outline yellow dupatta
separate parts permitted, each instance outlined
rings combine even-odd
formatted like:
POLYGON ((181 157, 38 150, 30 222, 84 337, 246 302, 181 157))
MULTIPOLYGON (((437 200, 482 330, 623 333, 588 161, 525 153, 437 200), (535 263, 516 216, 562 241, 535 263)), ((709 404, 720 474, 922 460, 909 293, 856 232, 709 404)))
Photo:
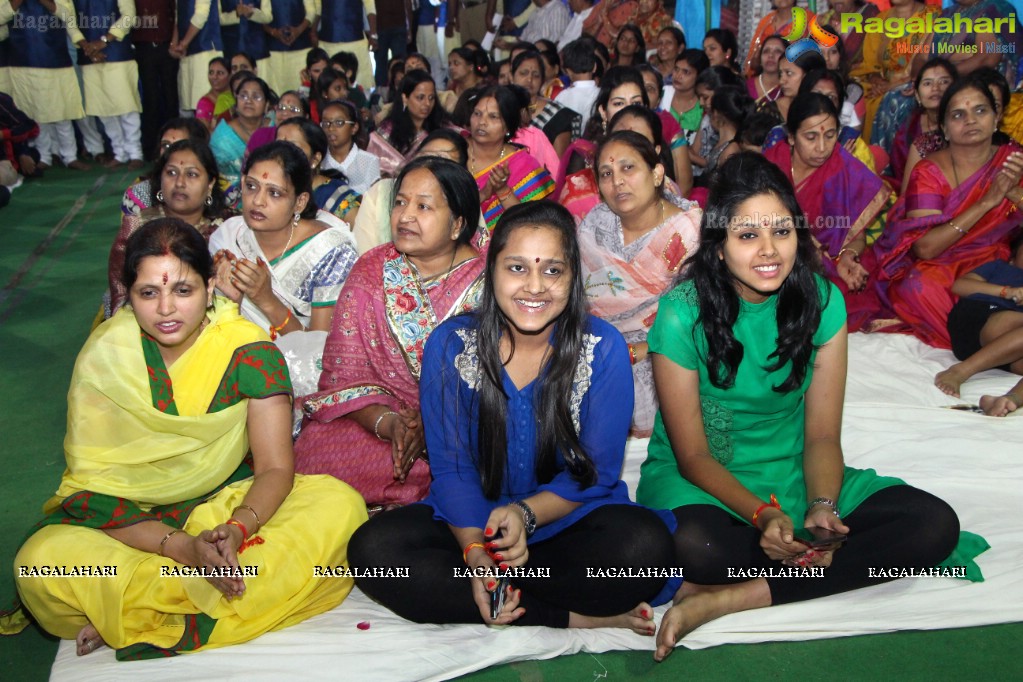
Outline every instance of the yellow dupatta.
POLYGON ((123 308, 91 335, 77 359, 68 396, 69 409, 65 447, 67 466, 57 493, 43 508, 48 514, 65 498, 82 490, 130 499, 143 508, 194 498, 212 491, 233 473, 247 452, 247 400, 215 413, 206 413, 235 349, 250 343, 269 340, 265 332, 239 315, 237 304, 219 297, 208 324, 191 347, 169 369, 178 415, 168 414, 154 407, 139 326, 130 308, 123 308))

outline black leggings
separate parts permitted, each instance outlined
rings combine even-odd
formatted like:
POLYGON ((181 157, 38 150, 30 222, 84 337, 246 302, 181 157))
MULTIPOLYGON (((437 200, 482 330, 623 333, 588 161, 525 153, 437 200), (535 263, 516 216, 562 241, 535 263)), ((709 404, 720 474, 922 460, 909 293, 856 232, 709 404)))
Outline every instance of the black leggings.
MULTIPOLYGON (((665 578, 609 578, 587 577, 587 569, 614 567, 654 567, 665 570, 676 565, 672 537, 662 520, 645 508, 626 505, 603 505, 553 537, 529 546, 528 569, 548 568, 550 577, 515 578, 513 587, 522 591, 520 604, 526 611, 514 624, 568 627, 570 612, 597 617, 619 615, 656 596, 664 585, 665 578)), ((356 578, 356 583, 366 594, 408 620, 423 623, 480 623, 482 618, 467 577, 455 577, 455 570, 465 571, 462 550, 447 524, 433 519, 432 508, 418 504, 379 514, 358 529, 349 542, 348 553, 351 568, 365 571, 377 567, 409 567, 409 578, 356 578)))
MULTIPOLYGON (((869 497, 842 520, 850 529, 848 540, 834 553, 832 565, 824 569, 824 576, 811 578, 767 578, 773 604, 801 601, 834 594, 888 581, 893 577, 871 577, 869 569, 916 568, 931 568, 947 558, 958 542, 959 521, 954 511, 948 504, 931 494, 906 485, 897 485, 880 490, 869 497)), ((677 508, 673 511, 679 523, 675 536, 676 548, 686 581, 706 585, 744 582, 748 577, 729 577, 727 568, 758 569, 783 567, 781 562, 768 558, 759 544, 760 532, 718 507, 710 505, 692 505, 677 508)))

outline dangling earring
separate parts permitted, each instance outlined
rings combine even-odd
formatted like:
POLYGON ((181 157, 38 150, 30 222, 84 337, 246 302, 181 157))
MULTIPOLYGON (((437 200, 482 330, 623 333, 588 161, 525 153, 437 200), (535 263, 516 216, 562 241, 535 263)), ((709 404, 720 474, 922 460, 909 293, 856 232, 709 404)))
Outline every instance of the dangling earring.
POLYGON ((602 119, 602 131, 606 136, 607 130, 607 122, 605 118, 603 121, 602 119))
POLYGON ((301 216, 301 215, 298 211, 293 214, 293 220, 292 222, 293 226, 297 226, 300 220, 301 216))
POLYGON ((164 201, 164 196, 162 190, 159 190, 156 194, 156 199, 161 203, 165 202, 164 201))
POLYGON ((210 195, 209 193, 205 200, 205 205, 207 206, 211 206, 213 205, 213 201, 211 193, 210 195))

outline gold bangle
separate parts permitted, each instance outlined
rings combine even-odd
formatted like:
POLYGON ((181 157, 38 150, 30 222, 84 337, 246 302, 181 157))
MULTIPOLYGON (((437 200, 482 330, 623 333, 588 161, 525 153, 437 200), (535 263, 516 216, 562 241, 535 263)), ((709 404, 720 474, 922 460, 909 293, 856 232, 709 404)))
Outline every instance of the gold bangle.
POLYGON ((248 504, 242 504, 235 508, 235 513, 239 509, 244 509, 248 511, 252 514, 256 521, 256 526, 254 530, 253 529, 253 534, 257 532, 262 526, 260 518, 256 511, 248 504))
POLYGON ((164 549, 166 544, 170 537, 177 533, 182 533, 186 531, 179 529, 172 529, 164 536, 159 545, 158 555, 165 558, 164 549))
POLYGON ((852 252, 857 261, 860 255, 856 250, 850 247, 842 247, 839 252, 834 258, 834 262, 838 263, 845 252, 852 252))
POLYGON ((953 219, 947 222, 953 229, 963 235, 968 234, 968 230, 964 230, 955 223, 953 219))

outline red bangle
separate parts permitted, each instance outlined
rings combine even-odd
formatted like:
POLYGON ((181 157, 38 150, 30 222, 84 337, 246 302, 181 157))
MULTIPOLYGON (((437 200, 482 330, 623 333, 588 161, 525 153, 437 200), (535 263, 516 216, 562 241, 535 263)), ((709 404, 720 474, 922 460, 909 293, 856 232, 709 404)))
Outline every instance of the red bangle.
POLYGON ((481 542, 476 541, 470 543, 464 548, 463 553, 463 559, 466 564, 467 562, 467 558, 468 554, 472 549, 477 547, 485 550, 486 549, 485 545, 481 542))
POLYGON ((770 501, 759 506, 752 516, 752 525, 756 528, 758 528, 757 523, 759 517, 762 511, 768 508, 772 507, 781 511, 781 508, 775 494, 770 494, 770 501))
POLYGON ((290 321, 292 317, 292 311, 289 309, 284 320, 280 325, 276 326, 270 325, 269 334, 272 341, 276 340, 278 336, 282 334, 284 329, 290 321))
POLYGON ((1001 298, 1008 298, 1007 294, 1010 287, 1008 286, 1003 286, 999 294, 1000 299, 1001 298))
POLYGON ((241 522, 232 518, 226 521, 226 525, 233 525, 239 527, 243 534, 243 542, 248 539, 249 534, 245 526, 241 522))

